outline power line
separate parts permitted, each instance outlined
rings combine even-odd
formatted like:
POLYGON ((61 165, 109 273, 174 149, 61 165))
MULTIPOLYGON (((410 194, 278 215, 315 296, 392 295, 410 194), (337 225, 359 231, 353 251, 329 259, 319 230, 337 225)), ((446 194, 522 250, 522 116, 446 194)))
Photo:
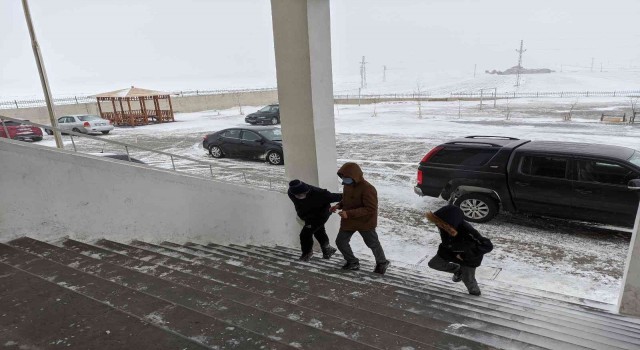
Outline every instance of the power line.
POLYGON ((365 56, 362 56, 362 61, 360 62, 360 66, 361 84, 361 88, 366 88, 367 86, 366 68, 366 64, 369 63, 365 61, 365 56))
POLYGON ((515 51, 519 53, 519 56, 517 68, 517 74, 516 85, 514 86, 519 87, 520 85, 520 77, 522 65, 522 54, 527 51, 525 50, 523 50, 523 40, 521 40, 520 48, 519 50, 517 49, 515 51))

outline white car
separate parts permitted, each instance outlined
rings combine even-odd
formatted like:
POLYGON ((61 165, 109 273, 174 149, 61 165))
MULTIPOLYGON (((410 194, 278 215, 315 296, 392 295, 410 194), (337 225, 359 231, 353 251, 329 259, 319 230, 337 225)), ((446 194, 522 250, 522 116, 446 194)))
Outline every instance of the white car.
MULTIPOLYGON (((71 115, 58 118, 58 128, 63 132, 71 131, 81 133, 98 133, 107 134, 115 128, 110 120, 103 119, 96 115, 71 115)), ((51 130, 46 129, 47 133, 51 134, 51 130)))

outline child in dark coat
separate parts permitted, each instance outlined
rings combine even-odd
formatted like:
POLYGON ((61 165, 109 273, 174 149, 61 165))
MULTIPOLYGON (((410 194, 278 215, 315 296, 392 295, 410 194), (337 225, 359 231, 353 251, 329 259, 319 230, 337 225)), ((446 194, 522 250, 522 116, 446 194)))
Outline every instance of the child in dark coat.
POLYGON ((460 208, 452 205, 448 205, 441 208, 434 213, 430 212, 426 214, 427 219, 436 225, 439 229, 442 241, 438 248, 437 254, 429 261, 428 266, 435 270, 454 273, 453 280, 455 282, 463 281, 468 290, 469 294, 478 296, 482 294, 475 278, 475 271, 476 267, 480 266, 484 255, 492 250, 493 246, 490 240, 480 235, 469 223, 464 220, 464 215, 460 208))
POLYGON ((325 228, 325 224, 332 214, 330 210, 331 204, 342 200, 342 195, 338 193, 332 193, 324 189, 309 185, 297 179, 289 183, 288 195, 295 207, 296 212, 299 218, 305 222, 300 234, 300 238, 302 254, 300 260, 305 261, 309 261, 313 255, 313 237, 315 237, 321 247, 324 259, 328 259, 336 252, 335 248, 331 247, 325 228))

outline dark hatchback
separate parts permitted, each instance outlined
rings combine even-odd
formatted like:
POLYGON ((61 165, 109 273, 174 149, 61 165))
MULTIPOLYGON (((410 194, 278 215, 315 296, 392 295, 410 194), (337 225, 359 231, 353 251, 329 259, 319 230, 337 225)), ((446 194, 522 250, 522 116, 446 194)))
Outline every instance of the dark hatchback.
POLYGON ((259 159, 265 160, 274 165, 280 165, 284 164, 282 144, 282 136, 280 128, 276 127, 256 127, 233 128, 225 129, 205 136, 203 140, 203 147, 208 150, 211 156, 215 158, 227 157, 232 158, 259 159))
POLYGON ((279 104, 273 104, 262 108, 256 112, 250 114, 245 117, 245 122, 253 125, 257 124, 268 125, 275 125, 280 123, 279 104))

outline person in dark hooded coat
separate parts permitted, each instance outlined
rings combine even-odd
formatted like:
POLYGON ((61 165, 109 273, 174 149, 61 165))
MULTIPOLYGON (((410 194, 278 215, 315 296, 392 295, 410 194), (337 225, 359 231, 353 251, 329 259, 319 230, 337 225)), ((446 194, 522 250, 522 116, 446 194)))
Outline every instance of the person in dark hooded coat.
POLYGON ((481 265, 484 254, 488 253, 493 249, 493 245, 489 239, 482 236, 465 220, 461 209, 453 205, 447 205, 434 212, 427 212, 426 216, 428 220, 435 224, 439 229, 442 242, 438 248, 437 254, 429 261, 428 266, 433 269, 440 271, 449 272, 454 274, 452 280, 455 282, 463 281, 468 290, 469 294, 478 296, 482 294, 475 278, 475 271, 477 267, 481 265))
POLYGON ((326 233, 325 224, 331 215, 331 203, 339 202, 342 198, 342 194, 329 192, 328 190, 309 185, 297 179, 290 181, 289 186, 288 195, 294 205, 297 214, 300 219, 304 221, 304 226, 300 233, 300 240, 302 253, 300 260, 305 261, 309 261, 313 255, 313 237, 315 237, 321 247, 324 259, 330 259, 332 255, 336 252, 336 249, 330 246, 330 241, 326 233))
POLYGON ((339 213, 341 220, 340 229, 335 242, 347 263, 341 269, 350 270, 360 270, 359 261, 353 253, 349 243, 353 234, 358 231, 366 244, 372 251, 376 260, 376 266, 373 272, 384 275, 390 263, 386 258, 376 232, 378 211, 378 201, 376 188, 365 180, 361 168, 355 163, 348 162, 339 169, 338 176, 342 179, 343 189, 343 199, 338 204, 331 208, 332 212, 341 209, 339 213))

